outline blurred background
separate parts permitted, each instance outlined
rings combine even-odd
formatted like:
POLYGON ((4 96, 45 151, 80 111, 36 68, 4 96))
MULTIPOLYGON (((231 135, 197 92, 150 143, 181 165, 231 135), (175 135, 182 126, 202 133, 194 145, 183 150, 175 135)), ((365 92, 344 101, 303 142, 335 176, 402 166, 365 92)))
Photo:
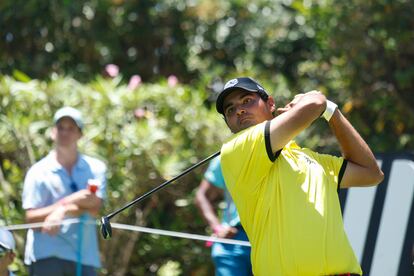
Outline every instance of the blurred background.
MULTIPOLYGON (((106 162, 108 166, 108 198, 104 213, 114 210, 218 150, 221 144, 230 134, 223 120, 215 111, 214 101, 225 81, 236 76, 250 76, 256 78, 275 99, 278 106, 284 106, 295 94, 317 89, 322 91, 340 106, 342 111, 366 140, 375 153, 413 153, 414 142, 414 1, 406 0, 349 1, 327 0, 249 0, 160 0, 154 1, 102 0, 83 1, 57 0, 1 0, 0 8, 0 225, 24 224, 21 196, 24 176, 28 168, 48 152, 51 146, 50 131, 54 112, 63 105, 71 105, 83 111, 86 124, 80 150, 106 162)), ((119 230, 114 230, 113 240, 101 241, 102 275, 212 275, 214 270, 209 251, 202 242, 119 230)), ((204 166, 116 217, 117 222, 190 233, 205 234, 209 232, 194 204, 194 191, 202 178, 204 166)), ((325 152, 336 153, 338 147, 326 124, 321 121, 314 124, 297 138, 301 145, 325 152)), ((18 257, 14 265, 21 275, 26 275, 26 268, 22 265, 25 231, 18 231, 14 233, 17 243, 18 257)))

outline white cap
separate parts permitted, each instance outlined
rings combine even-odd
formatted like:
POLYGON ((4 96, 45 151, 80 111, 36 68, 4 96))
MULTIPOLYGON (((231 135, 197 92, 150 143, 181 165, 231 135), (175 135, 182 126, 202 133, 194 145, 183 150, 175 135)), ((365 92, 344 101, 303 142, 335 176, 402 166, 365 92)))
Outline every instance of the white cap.
POLYGON ((70 107, 62 107, 64 108, 60 108, 55 114, 53 119, 55 124, 61 119, 64 117, 68 117, 72 119, 81 130, 83 128, 83 124, 82 115, 80 111, 74 108, 70 107))
POLYGON ((0 228, 0 245, 5 248, 11 250, 15 250, 15 241, 11 232, 3 228, 0 228))

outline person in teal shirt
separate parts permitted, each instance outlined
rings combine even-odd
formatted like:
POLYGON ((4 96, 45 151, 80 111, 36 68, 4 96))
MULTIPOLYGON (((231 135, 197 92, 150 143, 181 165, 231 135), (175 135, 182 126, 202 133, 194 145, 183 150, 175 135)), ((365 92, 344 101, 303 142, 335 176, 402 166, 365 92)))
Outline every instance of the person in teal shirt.
MULTIPOLYGON (((230 194, 226 188, 220 165, 220 157, 215 157, 210 163, 208 168, 205 173, 196 193, 196 203, 199 208, 204 219, 206 220, 213 231, 215 236, 221 238, 229 238, 239 240, 248 241, 246 233, 240 223, 239 215, 230 194), (211 202, 223 193, 226 205, 223 211, 221 221, 218 217, 211 202)), ((250 247, 239 245, 235 245, 219 243, 212 244, 212 258, 215 265, 216 275, 221 276, 232 276, 230 275, 245 276, 252 275, 252 270, 250 258, 250 247)))

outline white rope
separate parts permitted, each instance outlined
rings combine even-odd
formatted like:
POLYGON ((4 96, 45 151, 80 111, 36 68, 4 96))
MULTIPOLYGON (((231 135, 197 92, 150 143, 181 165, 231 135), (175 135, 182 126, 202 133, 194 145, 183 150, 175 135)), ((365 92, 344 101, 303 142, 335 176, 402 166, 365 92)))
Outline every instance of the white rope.
MULTIPOLYGON (((157 229, 145 227, 129 225, 117 223, 111 223, 111 227, 115 229, 126 230, 145 233, 152 234, 167 236, 189 239, 213 242, 218 242, 228 244, 246 246, 251 246, 249 242, 247 241, 219 238, 211 236, 200 235, 180 232, 157 229)), ((46 223, 41 222, 37 223, 21 224, 5 226, 0 226, 0 228, 12 231, 18 230, 22 230, 40 228, 46 223)), ((59 223, 48 223, 48 225, 52 225, 54 226, 58 225, 78 223, 80 222, 79 218, 72 218, 70 219, 66 219, 59 223)), ((84 223, 88 224, 92 224, 97 225, 97 222, 89 220, 84 223)))
MULTIPOLYGON (((0 228, 2 228, 10 231, 21 230, 32 229, 41 228, 47 223, 41 222, 37 222, 39 223, 20 224, 5 226, 0 226, 0 228)), ((70 219, 66 219, 61 222, 51 223, 50 222, 46 224, 52 226, 71 224, 76 223, 79 223, 79 218, 72 218, 70 219)), ((88 224, 96 224, 95 222, 93 223, 89 222, 88 224)))
POLYGON ((206 241, 217 242, 236 245, 246 246, 250 246, 250 243, 246 241, 237 240, 220 238, 195 234, 191 234, 187 233, 172 231, 163 230, 137 226, 128 225, 116 223, 111 223, 112 228, 141 232, 153 234, 183 238, 189 239, 206 241))

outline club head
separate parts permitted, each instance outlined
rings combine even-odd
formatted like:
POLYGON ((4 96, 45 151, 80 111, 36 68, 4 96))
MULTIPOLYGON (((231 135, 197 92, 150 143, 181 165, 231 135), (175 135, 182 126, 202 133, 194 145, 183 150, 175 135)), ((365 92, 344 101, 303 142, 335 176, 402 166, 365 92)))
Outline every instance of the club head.
POLYGON ((101 223, 100 227, 101 233, 104 239, 110 239, 112 235, 112 230, 110 222, 108 218, 104 216, 104 217, 101 218, 101 223))

